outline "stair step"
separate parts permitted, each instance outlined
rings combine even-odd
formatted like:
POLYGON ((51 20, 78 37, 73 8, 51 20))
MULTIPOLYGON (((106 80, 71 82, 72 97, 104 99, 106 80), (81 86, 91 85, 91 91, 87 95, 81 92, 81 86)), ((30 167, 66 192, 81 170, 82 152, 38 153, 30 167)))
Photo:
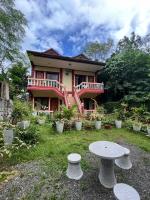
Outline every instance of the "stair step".
POLYGON ((68 100, 70 104, 71 107, 73 105, 76 104, 76 102, 73 96, 71 95, 73 94, 69 94, 68 96, 68 100))

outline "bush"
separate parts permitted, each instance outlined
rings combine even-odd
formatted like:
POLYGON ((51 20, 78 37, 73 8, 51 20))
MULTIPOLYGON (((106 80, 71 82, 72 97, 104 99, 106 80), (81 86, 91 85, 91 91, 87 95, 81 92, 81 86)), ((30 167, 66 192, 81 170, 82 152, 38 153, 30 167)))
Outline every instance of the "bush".
POLYGON ((119 109, 121 104, 121 102, 108 102, 104 104, 104 108, 106 111, 106 113, 110 114, 108 113, 113 113, 115 109, 119 109))
POLYGON ((93 121, 85 120, 84 119, 83 125, 84 129, 88 130, 92 130, 94 127, 94 122, 93 121))
POLYGON ((40 139, 38 130, 36 125, 30 125, 30 127, 26 129, 24 129, 17 127, 15 132, 17 137, 21 140, 27 144, 33 145, 31 144, 36 144, 39 140, 40 139))
POLYGON ((31 114, 31 106, 26 102, 19 100, 14 100, 12 116, 12 121, 15 125, 18 121, 23 121, 21 120, 26 119, 30 118, 31 114))

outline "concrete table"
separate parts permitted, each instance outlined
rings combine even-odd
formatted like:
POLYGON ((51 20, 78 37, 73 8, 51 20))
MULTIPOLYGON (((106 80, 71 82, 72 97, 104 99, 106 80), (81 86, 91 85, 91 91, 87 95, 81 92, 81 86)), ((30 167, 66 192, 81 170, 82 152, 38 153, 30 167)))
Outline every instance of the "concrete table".
POLYGON ((121 157, 125 154, 125 152, 123 147, 115 143, 106 141, 96 141, 98 142, 91 143, 89 146, 89 151, 94 154, 101 158, 101 162, 99 176, 98 176, 101 183, 104 187, 109 188, 113 188, 116 183, 116 178, 114 172, 114 160, 121 157))

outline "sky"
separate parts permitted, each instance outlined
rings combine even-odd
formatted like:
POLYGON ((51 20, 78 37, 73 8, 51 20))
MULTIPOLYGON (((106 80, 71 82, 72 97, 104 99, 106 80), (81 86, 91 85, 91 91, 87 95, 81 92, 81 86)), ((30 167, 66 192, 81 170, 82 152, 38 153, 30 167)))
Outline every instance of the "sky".
POLYGON ((116 42, 121 39, 125 36, 129 36, 132 31, 141 36, 144 36, 150 32, 150 0, 15 0, 15 4, 16 8, 22 11, 26 18, 28 22, 28 27, 25 28, 26 34, 23 42, 22 47, 24 51, 28 50, 32 50, 41 52, 46 50, 50 48, 53 48, 63 55, 69 56, 73 56, 81 53, 86 44, 89 42, 97 41, 102 42, 106 41, 108 38, 112 38, 116 42))

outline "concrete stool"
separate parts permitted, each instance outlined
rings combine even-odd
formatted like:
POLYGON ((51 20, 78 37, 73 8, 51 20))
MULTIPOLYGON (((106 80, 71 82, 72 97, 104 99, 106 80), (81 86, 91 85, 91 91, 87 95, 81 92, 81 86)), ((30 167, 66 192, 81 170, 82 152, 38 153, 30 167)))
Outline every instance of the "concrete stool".
POLYGON ((119 167, 123 169, 129 169, 133 166, 132 165, 130 158, 130 150, 126 148, 124 148, 125 153, 124 156, 121 157, 115 160, 115 164, 119 167))
POLYGON ((140 200, 140 197, 137 191, 132 187, 126 184, 122 183, 119 183, 115 185, 113 189, 113 192, 116 198, 116 200, 140 200))
POLYGON ((82 177, 83 173, 83 172, 80 165, 81 158, 80 154, 74 153, 70 153, 72 154, 69 154, 67 158, 68 158, 68 166, 66 174, 68 178, 78 180, 82 177))

